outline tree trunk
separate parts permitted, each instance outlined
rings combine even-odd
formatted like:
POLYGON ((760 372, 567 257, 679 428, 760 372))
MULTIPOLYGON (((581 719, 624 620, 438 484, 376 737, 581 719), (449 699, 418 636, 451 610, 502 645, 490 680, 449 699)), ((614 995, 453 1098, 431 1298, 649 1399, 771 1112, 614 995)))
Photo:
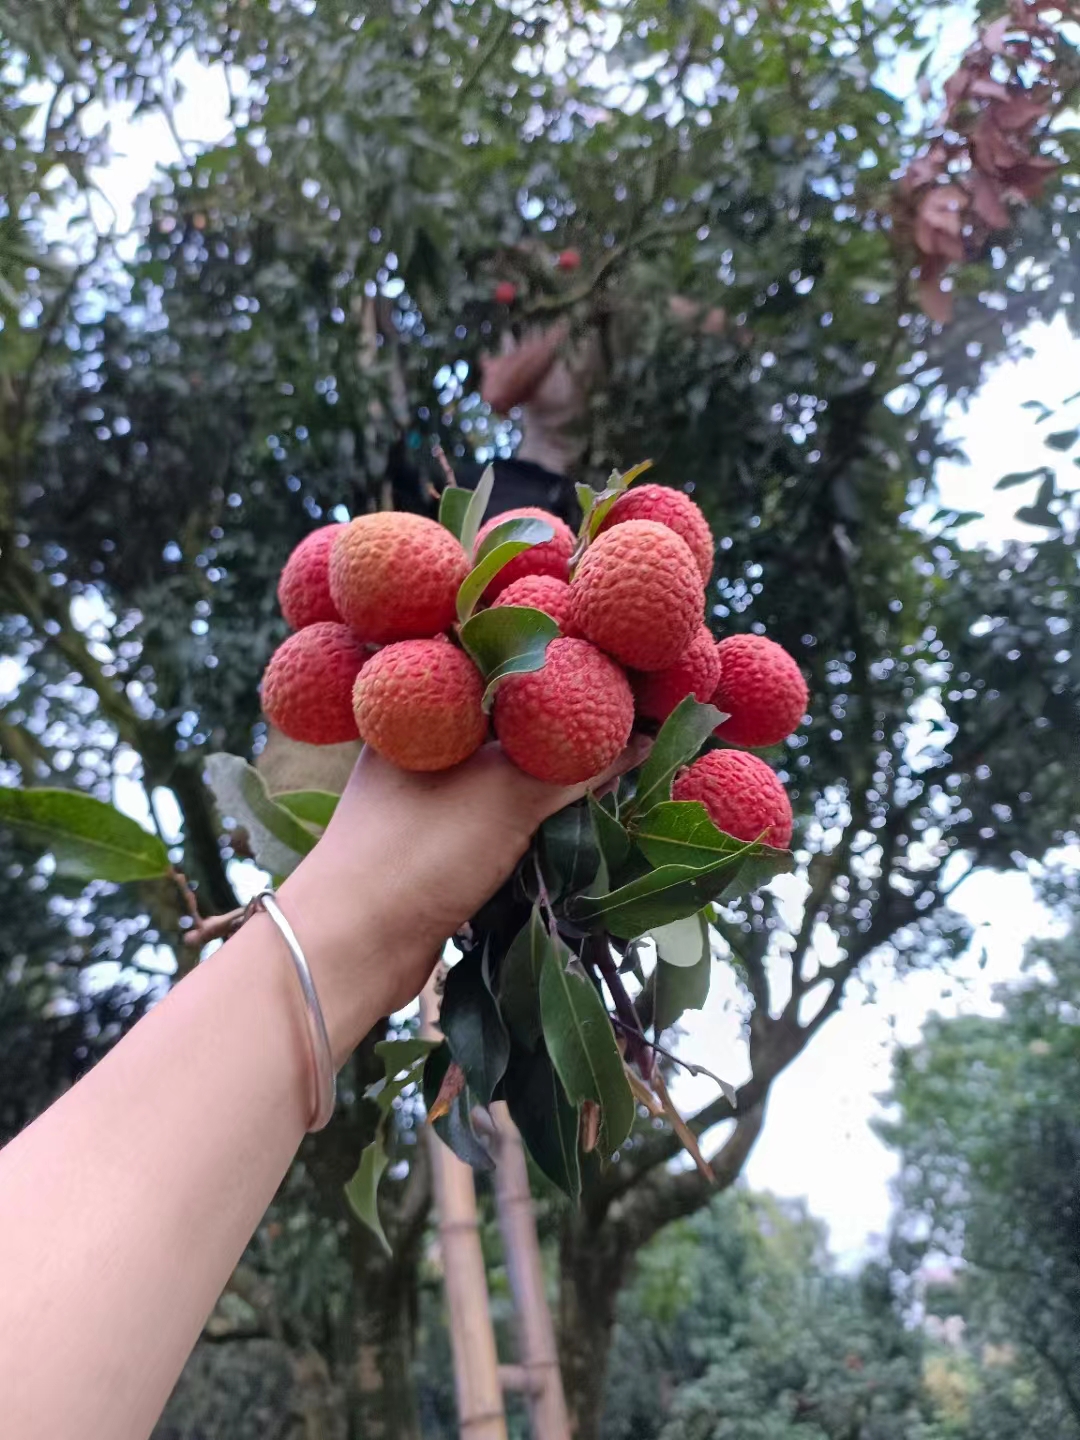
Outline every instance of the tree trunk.
POLYGON ((400 1260, 387 1257, 372 1234, 357 1224, 352 1224, 350 1242, 353 1278, 353 1309, 351 1325, 352 1357, 346 1380, 349 1440, 420 1440, 413 1367, 415 1348, 415 1297, 417 1287, 414 1256, 400 1260))
POLYGON ((563 1222, 560 1241, 559 1354, 573 1440, 598 1440, 605 1400, 607 1367, 616 1314, 617 1298, 625 1277, 619 1255, 610 1253, 610 1231, 594 1226, 582 1212, 569 1212, 563 1222))

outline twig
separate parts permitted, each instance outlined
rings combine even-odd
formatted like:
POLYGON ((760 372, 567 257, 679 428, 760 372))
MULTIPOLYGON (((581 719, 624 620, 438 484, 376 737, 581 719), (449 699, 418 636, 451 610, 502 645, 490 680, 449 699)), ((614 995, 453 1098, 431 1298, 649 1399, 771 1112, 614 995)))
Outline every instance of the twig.
MULTIPOLYGON (((678 1065, 694 1076, 702 1075, 710 1079, 719 1087, 733 1109, 736 1107, 737 1101, 736 1093, 730 1083, 723 1080, 712 1071, 701 1065, 687 1061, 653 1041, 638 1032, 630 1031, 633 1036, 641 1040, 643 1044, 656 1053, 678 1065)), ((631 1029, 617 1016, 611 1016, 612 1023, 624 1030, 631 1029)))
POLYGON ((549 932, 552 939, 558 939, 558 930, 556 918, 553 911, 549 895, 543 875, 538 852, 534 848, 533 853, 533 860, 538 890, 538 898, 542 907, 546 913, 549 932))
POLYGON ((439 465, 444 477, 447 488, 457 488, 458 483, 455 474, 441 445, 437 441, 432 448, 432 455, 439 465))
POLYGON ((628 1059, 638 1064, 646 1080, 651 1080, 654 1066, 647 1048, 647 1042, 635 1009, 612 957, 607 933, 592 937, 585 943, 589 959, 595 963, 611 995, 616 1008, 618 1022, 632 1043, 628 1048, 628 1059))
POLYGON ((246 912, 246 907, 239 907, 226 913, 204 918, 200 913, 196 895, 185 874, 174 867, 171 876, 180 894, 190 925, 183 933, 184 944, 193 948, 201 948, 211 941, 228 935, 241 923, 246 912))

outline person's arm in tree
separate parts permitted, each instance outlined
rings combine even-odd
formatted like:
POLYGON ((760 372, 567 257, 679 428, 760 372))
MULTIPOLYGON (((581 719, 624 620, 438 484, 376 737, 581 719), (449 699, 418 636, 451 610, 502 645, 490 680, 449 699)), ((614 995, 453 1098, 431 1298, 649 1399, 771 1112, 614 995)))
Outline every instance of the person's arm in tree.
POLYGON ((569 334, 569 326, 563 320, 542 332, 528 337, 511 352, 484 357, 482 362, 481 397, 496 413, 505 414, 515 407, 528 401, 548 374, 569 334))
POLYGON ((719 336, 725 332, 727 321, 726 311, 720 307, 710 307, 680 295, 669 296, 668 305, 669 312, 673 319, 703 334, 719 336))
MULTIPOLYGON (((0 1434, 23 1440, 128 1440, 149 1435, 210 1311, 289 1166, 310 1118, 310 1060, 300 990, 282 937, 266 914, 259 914, 170 993, 98 1066, 0 1154, 0 1434)), ((365 751, 324 838, 281 888, 278 898, 307 955, 339 1066, 377 1019, 407 1004, 421 989, 443 944, 512 872, 540 821, 585 791, 547 786, 516 770, 494 746, 459 768, 437 775, 407 775, 365 751)))

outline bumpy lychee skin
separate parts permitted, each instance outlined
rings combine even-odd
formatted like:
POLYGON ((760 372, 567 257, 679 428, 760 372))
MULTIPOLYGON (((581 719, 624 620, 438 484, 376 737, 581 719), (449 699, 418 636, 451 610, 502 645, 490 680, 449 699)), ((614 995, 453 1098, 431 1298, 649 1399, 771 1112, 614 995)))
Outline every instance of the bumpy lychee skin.
POLYGON ((339 523, 320 528, 310 533, 294 548, 281 573, 277 592, 281 611, 290 629, 295 631, 315 623, 329 621, 340 622, 341 618, 330 594, 329 577, 329 560, 331 551, 343 528, 339 523))
POLYGON ((666 525, 683 539, 690 548, 706 585, 711 575, 714 559, 714 541, 705 516, 693 500, 683 492, 658 484, 646 484, 632 487, 618 498, 602 524, 601 531, 631 520, 651 520, 666 525))
POLYGON ((665 720, 684 698, 692 694, 700 703, 709 703, 716 689, 721 673, 721 662, 717 644, 706 626, 702 623, 684 654, 676 664, 663 670, 637 675, 632 680, 639 715, 659 721, 665 720))
POLYGON ((661 670, 678 663, 701 623, 704 606, 704 584, 694 558, 684 541, 665 525, 651 521, 633 519, 600 534, 587 549, 571 584, 573 599, 573 623, 575 630, 629 668, 645 671, 661 670))
POLYGON ((493 604, 493 608, 504 606, 521 606, 535 608, 550 616, 559 626, 564 635, 572 633, 571 624, 572 603, 570 585, 564 581, 549 575, 528 575, 520 578, 503 589, 493 604))
POLYGON ((343 527, 330 555, 330 592, 342 618, 363 641, 378 643, 433 637, 454 623, 457 590, 471 567, 464 549, 447 529, 426 517, 400 512, 380 512, 359 517, 343 527))
POLYGON ((724 750, 711 751, 677 776, 672 789, 673 800, 682 801, 702 801, 715 825, 722 831, 742 841, 750 842, 759 839, 776 848, 786 849, 791 841, 793 822, 790 801, 779 779, 761 758, 741 751, 724 750))
POLYGON ((554 533, 552 539, 525 550, 511 560, 494 578, 484 594, 490 603, 511 584, 525 576, 538 575, 549 575, 566 582, 569 577, 569 562, 576 543, 574 534, 568 525, 558 517, 540 508, 532 507, 521 507, 494 516, 479 529, 476 545, 477 550, 491 531, 499 525, 513 519, 539 519, 550 525, 554 533))
POLYGON ((312 623, 288 637, 272 656, 262 677, 261 694, 263 709, 268 720, 293 741, 317 745, 337 744, 356 739, 357 731, 352 709, 353 681, 370 656, 345 624, 324 621, 312 623))
POLYGON ((468 656, 444 639, 410 640, 389 645, 373 656, 357 678, 352 697, 356 728, 365 742, 396 767, 410 771, 435 771, 447 769, 467 759, 483 742, 487 732, 487 719, 482 708, 483 683, 479 672, 468 656))
POLYGON ((724 742, 753 748, 768 746, 782 741, 797 728, 806 712, 808 697, 807 685, 793 657, 779 645, 763 636, 745 634, 726 637, 718 646, 721 662, 721 674, 712 702, 731 717, 715 732, 724 742))
POLYGON ((549 783, 563 785, 577 784, 604 771, 619 755, 629 739, 634 717, 633 696, 626 675, 610 658, 584 640, 560 637, 550 643, 543 669, 506 680, 497 692, 494 711, 495 731, 507 756, 524 772, 549 783))

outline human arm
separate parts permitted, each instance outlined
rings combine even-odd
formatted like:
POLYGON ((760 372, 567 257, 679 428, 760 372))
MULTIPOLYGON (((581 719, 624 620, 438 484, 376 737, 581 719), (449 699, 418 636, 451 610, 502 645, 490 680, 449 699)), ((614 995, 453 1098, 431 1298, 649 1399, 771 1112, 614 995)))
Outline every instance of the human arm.
POLYGON ((529 400, 548 374, 569 334, 567 321, 561 321, 538 333, 527 337, 510 352, 482 357, 481 398, 498 413, 504 414, 529 400))
POLYGON ((668 310, 673 319, 698 331, 699 333, 718 336, 724 333, 727 321, 726 313, 722 307, 710 307, 680 295, 671 295, 668 300, 668 310))
MULTIPOLYGON (((170 993, 95 1069, 0 1154, 0 1433, 31 1440, 134 1440, 149 1434, 207 1317, 296 1152, 309 1116, 309 1053, 296 980, 282 939, 267 916, 259 914, 170 993)), ((496 747, 485 747, 465 765, 439 775, 405 775, 365 751, 325 837, 281 888, 278 897, 306 952, 339 1065, 378 1018, 404 1005, 421 989, 442 944, 512 872, 540 821, 583 792, 546 786, 515 770, 496 747)))

